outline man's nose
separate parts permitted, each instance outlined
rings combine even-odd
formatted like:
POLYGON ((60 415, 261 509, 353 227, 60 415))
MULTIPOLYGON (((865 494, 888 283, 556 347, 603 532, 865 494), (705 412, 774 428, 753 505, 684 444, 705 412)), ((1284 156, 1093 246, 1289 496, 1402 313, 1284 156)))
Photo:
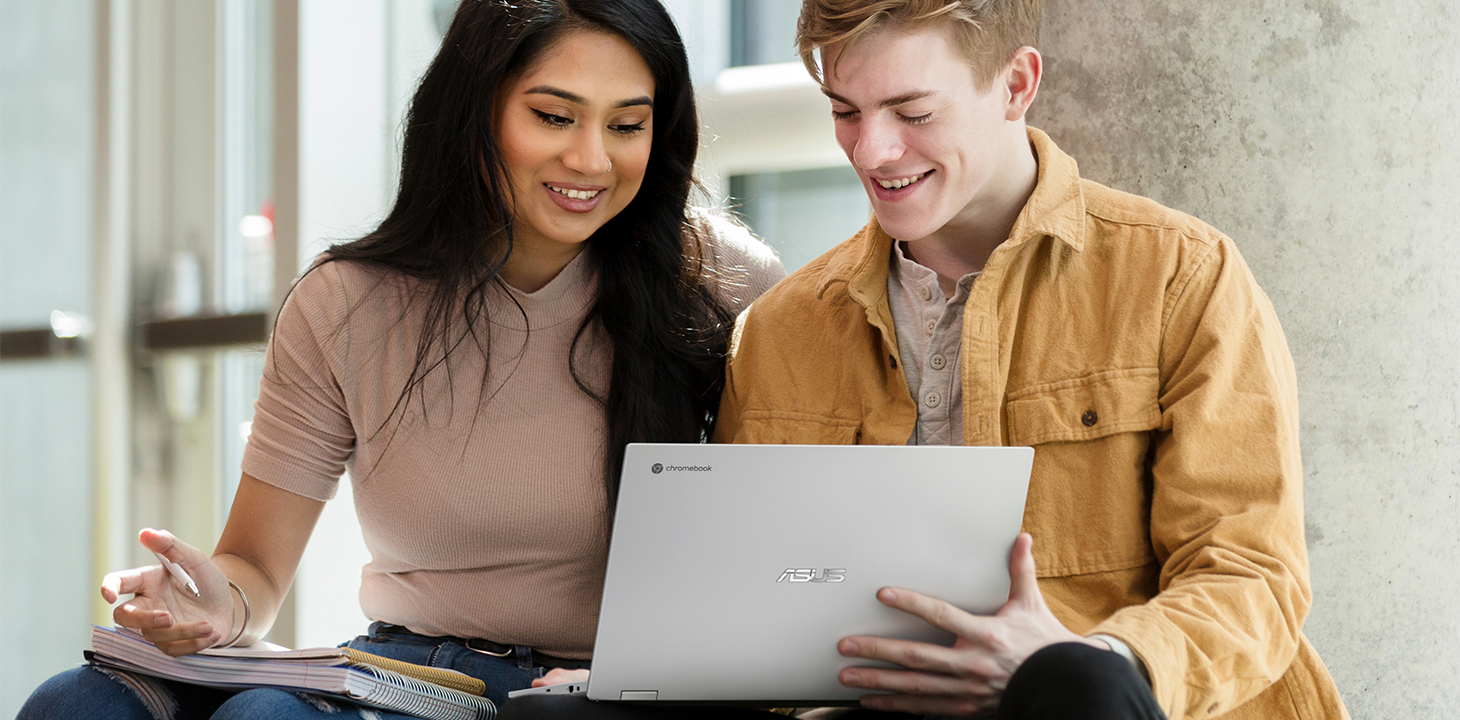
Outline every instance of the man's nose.
POLYGON ((899 159, 903 155, 905 148, 897 128, 890 123, 879 119, 864 119, 860 126, 852 160, 860 170, 869 171, 885 166, 899 159))

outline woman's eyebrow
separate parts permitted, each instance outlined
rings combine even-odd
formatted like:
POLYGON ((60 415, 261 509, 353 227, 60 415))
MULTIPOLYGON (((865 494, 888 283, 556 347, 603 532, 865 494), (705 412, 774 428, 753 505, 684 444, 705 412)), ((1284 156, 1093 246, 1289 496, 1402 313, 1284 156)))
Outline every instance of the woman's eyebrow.
MULTIPOLYGON (((540 85, 527 90, 524 94, 545 94, 557 97, 579 105, 589 105, 588 100, 582 96, 567 90, 547 85, 540 85)), ((645 95, 615 102, 613 108, 622 108, 634 106, 648 106, 652 108, 653 104, 652 98, 645 95)))

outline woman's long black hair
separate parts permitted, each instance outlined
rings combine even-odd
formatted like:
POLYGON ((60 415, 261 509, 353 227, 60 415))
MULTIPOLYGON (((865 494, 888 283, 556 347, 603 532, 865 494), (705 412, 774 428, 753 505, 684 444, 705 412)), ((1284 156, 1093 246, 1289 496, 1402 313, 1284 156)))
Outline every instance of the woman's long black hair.
POLYGON ((643 57, 655 80, 651 153, 641 187, 631 202, 588 239, 597 272, 597 298, 574 341, 570 364, 579 388, 604 406, 608 430, 605 475, 611 509, 627 442, 701 442, 711 433, 723 383, 723 360, 734 315, 715 300, 702 259, 701 233, 686 215, 699 136, 687 58, 673 21, 657 0, 463 0, 414 96, 406 121, 399 189, 392 211, 371 235, 329 248, 325 262, 351 260, 386 268, 420 280, 427 289, 425 320, 414 367, 391 416, 398 423, 430 372, 449 372, 446 356, 459 351, 488 352, 486 306, 488 291, 513 248, 511 194, 496 137, 494 110, 500 93, 569 31, 609 32, 624 39, 643 57), (605 398, 586 384, 575 352, 597 323, 612 346, 611 384, 605 398))

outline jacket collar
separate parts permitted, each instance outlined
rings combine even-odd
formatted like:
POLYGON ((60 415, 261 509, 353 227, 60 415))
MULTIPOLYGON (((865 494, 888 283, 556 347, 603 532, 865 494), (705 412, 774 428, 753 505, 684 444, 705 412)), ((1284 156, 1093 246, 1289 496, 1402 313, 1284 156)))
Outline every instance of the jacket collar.
MULTIPOLYGON (((1038 172, 1036 188, 1018 217, 1005 246, 1016 246, 1035 238, 1050 236, 1081 252, 1084 246, 1085 205, 1076 161, 1059 149, 1044 132, 1030 126, 1026 131, 1038 163, 1038 172)), ((817 285, 817 298, 822 297, 833 283, 846 283, 848 294, 865 307, 874 308, 885 294, 892 240, 873 216, 870 222, 830 258, 817 285)))

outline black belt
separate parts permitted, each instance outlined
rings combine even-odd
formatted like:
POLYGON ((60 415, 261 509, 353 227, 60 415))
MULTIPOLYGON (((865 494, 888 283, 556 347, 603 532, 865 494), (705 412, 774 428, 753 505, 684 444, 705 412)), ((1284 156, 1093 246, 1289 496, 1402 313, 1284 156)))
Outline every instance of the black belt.
MULTIPOLYGON (((379 622, 372 626, 372 635, 376 632, 388 635, 407 635, 432 641, 454 642, 476 652, 494 657, 506 659, 518 659, 517 646, 503 644, 481 638, 463 638, 452 636, 427 636, 416 633, 403 626, 383 622, 379 622)), ((556 657, 527 648, 533 665, 549 668, 576 669, 590 669, 591 660, 578 660, 556 657)))
MULTIPOLYGON (((484 639, 476 638, 465 639, 459 638, 450 639, 463 644, 466 648, 476 652, 499 658, 517 658, 517 646, 507 645, 484 639)), ((548 668, 577 669, 590 669, 591 660, 577 660, 557 657, 536 651, 531 651, 531 664, 548 668)))

